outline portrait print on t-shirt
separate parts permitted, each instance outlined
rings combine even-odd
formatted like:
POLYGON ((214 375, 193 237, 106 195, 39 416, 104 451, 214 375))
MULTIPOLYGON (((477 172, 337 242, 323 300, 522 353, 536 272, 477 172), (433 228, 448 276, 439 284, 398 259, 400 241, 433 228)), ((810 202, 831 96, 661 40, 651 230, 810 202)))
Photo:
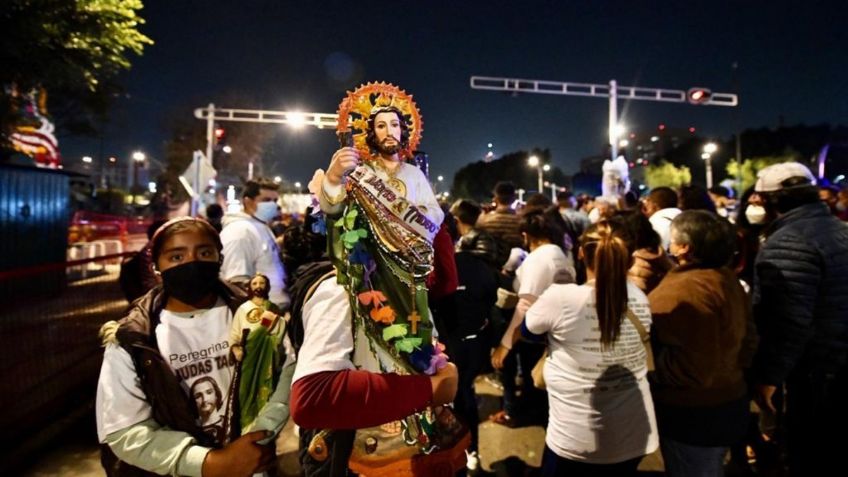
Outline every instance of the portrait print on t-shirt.
POLYGON ((224 407, 223 394, 220 388, 213 378, 208 376, 204 376, 193 383, 191 387, 191 395, 198 408, 200 419, 200 423, 204 432, 213 436, 218 440, 223 436, 223 417, 224 407))
POLYGON ((232 315, 229 309, 222 304, 198 315, 187 317, 166 310, 162 312, 161 321, 156 330, 157 339, 163 355, 182 383, 185 391, 198 409, 198 423, 206 433, 213 437, 220 443, 224 443, 229 428, 228 403, 231 384, 236 362, 231 355, 228 340, 232 315))

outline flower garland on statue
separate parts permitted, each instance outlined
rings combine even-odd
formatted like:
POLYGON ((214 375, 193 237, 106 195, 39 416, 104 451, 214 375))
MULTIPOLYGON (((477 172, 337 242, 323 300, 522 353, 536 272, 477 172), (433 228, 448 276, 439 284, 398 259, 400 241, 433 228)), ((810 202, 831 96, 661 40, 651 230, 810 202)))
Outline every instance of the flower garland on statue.
POLYGON ((351 203, 340 220, 336 221, 333 226, 342 230, 340 235, 347 257, 347 274, 349 290, 355 294, 359 305, 358 315, 369 320, 359 320, 359 326, 365 326, 370 331, 369 335, 378 338, 386 348, 394 350, 392 354, 395 358, 407 357, 397 363, 408 372, 413 371, 431 375, 448 362, 442 344, 425 343, 423 337, 419 336, 418 324, 422 317, 416 307, 416 299, 411 300, 412 307, 406 318, 407 323, 396 323, 398 315, 385 293, 375 287, 373 277, 377 267, 376 262, 361 240, 369 236, 368 226, 357 220, 360 216, 360 209, 355 203, 351 203))

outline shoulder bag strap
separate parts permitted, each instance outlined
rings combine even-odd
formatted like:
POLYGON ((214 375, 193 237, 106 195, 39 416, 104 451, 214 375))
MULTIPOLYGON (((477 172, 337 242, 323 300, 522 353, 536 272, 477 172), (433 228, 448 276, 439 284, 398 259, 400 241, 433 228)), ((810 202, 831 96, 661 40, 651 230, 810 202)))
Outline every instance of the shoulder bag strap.
POLYGON ((648 371, 652 371, 655 369, 652 349, 649 334, 639 319, 632 310, 628 307, 626 312, 626 316, 636 329, 640 336, 640 339, 646 350, 646 359, 648 371))

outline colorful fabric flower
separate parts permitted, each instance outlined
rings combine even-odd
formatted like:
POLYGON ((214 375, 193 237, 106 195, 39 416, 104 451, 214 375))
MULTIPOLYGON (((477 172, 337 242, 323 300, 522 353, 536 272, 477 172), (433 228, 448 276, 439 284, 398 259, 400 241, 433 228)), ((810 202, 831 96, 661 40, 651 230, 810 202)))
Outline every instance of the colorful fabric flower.
POLYGON ((406 336, 408 332, 406 324, 397 324, 395 325, 390 325, 383 329, 383 340, 387 342, 397 338, 402 338, 406 336))
POLYGON ((401 352, 412 353, 416 348, 420 347, 422 342, 422 338, 416 337, 412 337, 408 338, 404 338, 396 340, 393 344, 397 351, 401 352))
POLYGON ((391 306, 386 305, 377 308, 373 308, 369 313, 371 318, 378 323, 391 324, 395 321, 396 316, 395 312, 391 306))
POLYGON ((358 294, 358 299, 362 305, 372 305, 378 307, 388 300, 382 292, 378 290, 370 290, 358 294))

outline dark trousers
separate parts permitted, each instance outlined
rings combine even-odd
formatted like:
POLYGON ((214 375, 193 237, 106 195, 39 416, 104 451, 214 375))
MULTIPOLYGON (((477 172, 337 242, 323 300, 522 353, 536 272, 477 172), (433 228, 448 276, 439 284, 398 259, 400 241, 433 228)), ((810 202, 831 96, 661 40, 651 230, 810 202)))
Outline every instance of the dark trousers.
POLYGON ((840 373, 812 373, 806 374, 796 373, 787 381, 786 406, 786 424, 789 468, 791 476, 833 475, 835 469, 842 468, 844 463, 844 440, 838 436, 848 427, 848 370, 843 369, 840 373))
POLYGON ((512 417, 522 414, 527 414, 532 411, 547 416, 547 396, 546 391, 534 388, 531 373, 532 369, 545 352, 544 345, 519 341, 512 349, 504 361, 502 372, 504 410, 512 417), (516 378, 520 373, 522 380, 520 388, 516 383, 516 378), (521 396, 520 401, 517 396, 520 389, 521 396))
POLYGON ((348 461, 352 451, 355 434, 355 430, 341 430, 331 431, 324 436, 324 441, 327 448, 327 458, 323 460, 317 460, 310 455, 308 450, 314 436, 321 431, 313 429, 300 429, 299 438, 299 456, 303 477, 344 477, 352 474, 348 472, 348 461))
POLYGON ((558 477, 562 476, 575 477, 619 477, 636 476, 638 465, 642 458, 640 457, 619 463, 611 464, 592 464, 570 460, 559 456, 546 446, 543 453, 541 477, 558 477))
POLYGON ((455 412, 469 428, 471 435, 471 443, 468 451, 478 451, 478 435, 479 417, 474 384, 474 380, 481 372, 487 353, 487 347, 479 333, 476 338, 453 338, 448 340, 446 351, 452 362, 456 365, 458 373, 458 389, 454 403, 455 412))

